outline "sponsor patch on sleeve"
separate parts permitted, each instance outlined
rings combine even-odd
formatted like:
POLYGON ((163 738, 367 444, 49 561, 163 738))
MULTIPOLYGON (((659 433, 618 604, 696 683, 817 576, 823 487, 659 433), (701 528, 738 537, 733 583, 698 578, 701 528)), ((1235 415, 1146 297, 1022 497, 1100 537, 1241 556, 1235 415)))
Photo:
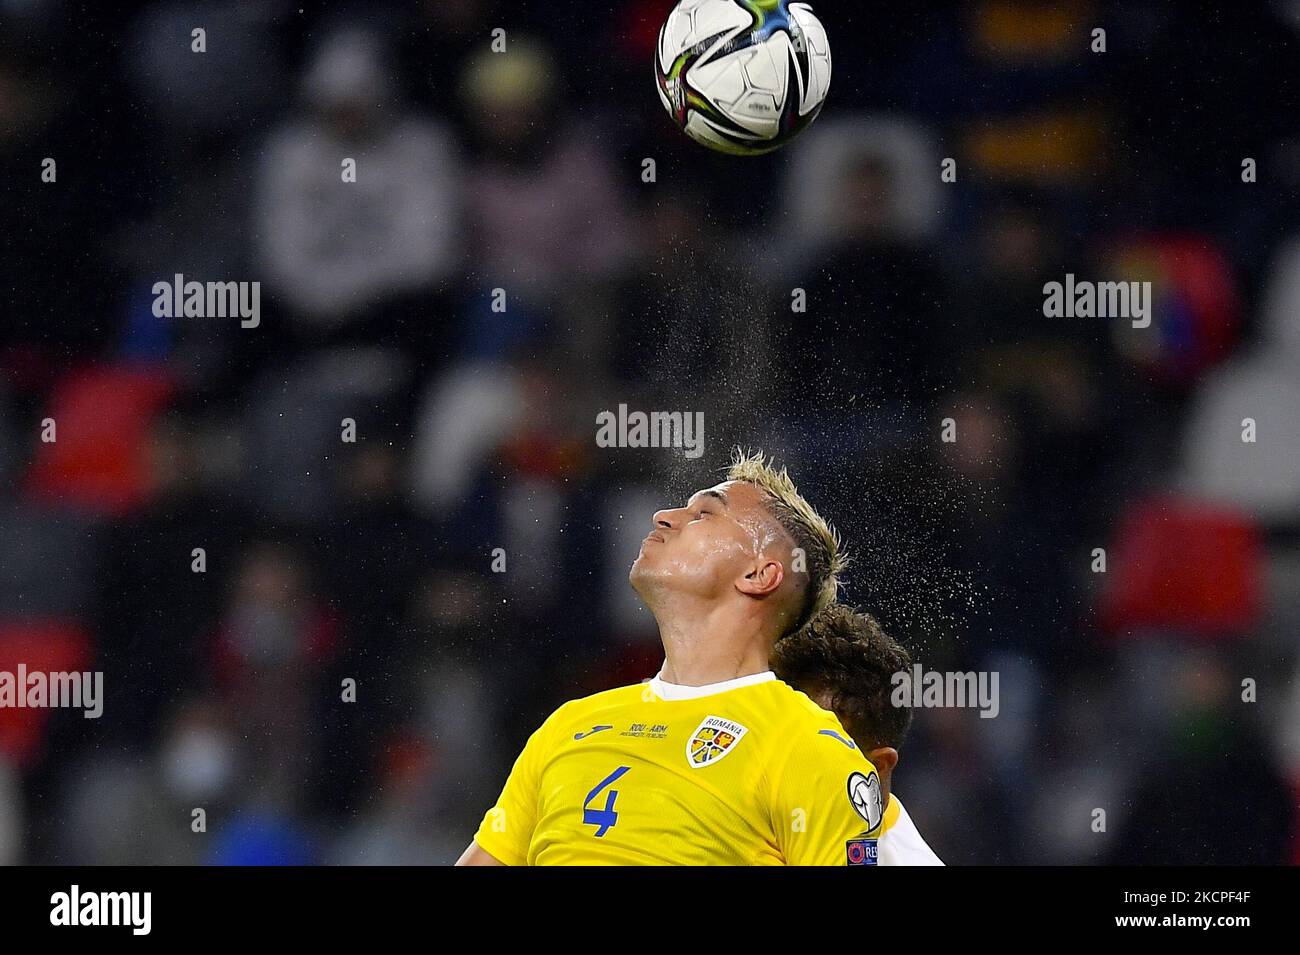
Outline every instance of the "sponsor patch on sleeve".
POLYGON ((878 840, 874 838, 859 837, 846 841, 846 865, 852 866, 878 865, 878 840))

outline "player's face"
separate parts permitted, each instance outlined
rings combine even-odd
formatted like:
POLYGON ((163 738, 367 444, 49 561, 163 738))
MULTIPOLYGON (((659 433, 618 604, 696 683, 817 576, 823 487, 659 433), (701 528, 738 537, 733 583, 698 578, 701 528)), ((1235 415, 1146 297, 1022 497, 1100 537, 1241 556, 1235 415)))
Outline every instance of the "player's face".
POLYGON ((750 572, 758 559, 779 538, 757 488, 745 482, 726 482, 695 493, 683 507, 660 510, 652 516, 653 528, 642 544, 629 576, 633 585, 645 599, 664 591, 721 597, 731 591, 736 581, 750 572))

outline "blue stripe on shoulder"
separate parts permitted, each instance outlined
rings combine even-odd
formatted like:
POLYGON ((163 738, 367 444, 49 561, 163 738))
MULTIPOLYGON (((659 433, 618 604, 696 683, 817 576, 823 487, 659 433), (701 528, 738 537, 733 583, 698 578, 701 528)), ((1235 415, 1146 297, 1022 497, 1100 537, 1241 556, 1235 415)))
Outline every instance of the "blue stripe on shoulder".
POLYGON ((833 729, 822 729, 818 731, 820 735, 826 735, 832 737, 852 749, 856 751, 857 747, 853 741, 846 739, 833 729))

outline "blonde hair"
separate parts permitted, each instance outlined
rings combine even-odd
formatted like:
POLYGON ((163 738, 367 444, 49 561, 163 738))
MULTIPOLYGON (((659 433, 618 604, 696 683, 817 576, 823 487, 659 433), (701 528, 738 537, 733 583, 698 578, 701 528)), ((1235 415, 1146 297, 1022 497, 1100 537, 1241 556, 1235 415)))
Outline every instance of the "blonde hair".
POLYGON ((804 555, 808 580, 803 605, 793 624, 782 636, 798 631, 812 618, 834 602, 838 595, 840 575, 849 562, 838 533, 800 494, 784 467, 778 470, 761 452, 747 453, 736 447, 726 476, 728 480, 745 482, 755 486, 764 494, 769 511, 804 555))

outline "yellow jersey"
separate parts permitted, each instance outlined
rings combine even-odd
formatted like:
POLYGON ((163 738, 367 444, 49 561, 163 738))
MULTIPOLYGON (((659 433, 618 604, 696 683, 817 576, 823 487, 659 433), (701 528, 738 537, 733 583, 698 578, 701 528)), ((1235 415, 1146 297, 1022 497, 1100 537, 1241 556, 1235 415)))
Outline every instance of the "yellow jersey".
POLYGON ((515 763, 496 804, 485 815, 474 839, 481 848, 506 865, 875 865, 876 839, 885 817, 877 772, 833 715, 768 671, 700 688, 670 684, 657 677, 645 683, 606 691, 562 705, 533 733, 515 763))

